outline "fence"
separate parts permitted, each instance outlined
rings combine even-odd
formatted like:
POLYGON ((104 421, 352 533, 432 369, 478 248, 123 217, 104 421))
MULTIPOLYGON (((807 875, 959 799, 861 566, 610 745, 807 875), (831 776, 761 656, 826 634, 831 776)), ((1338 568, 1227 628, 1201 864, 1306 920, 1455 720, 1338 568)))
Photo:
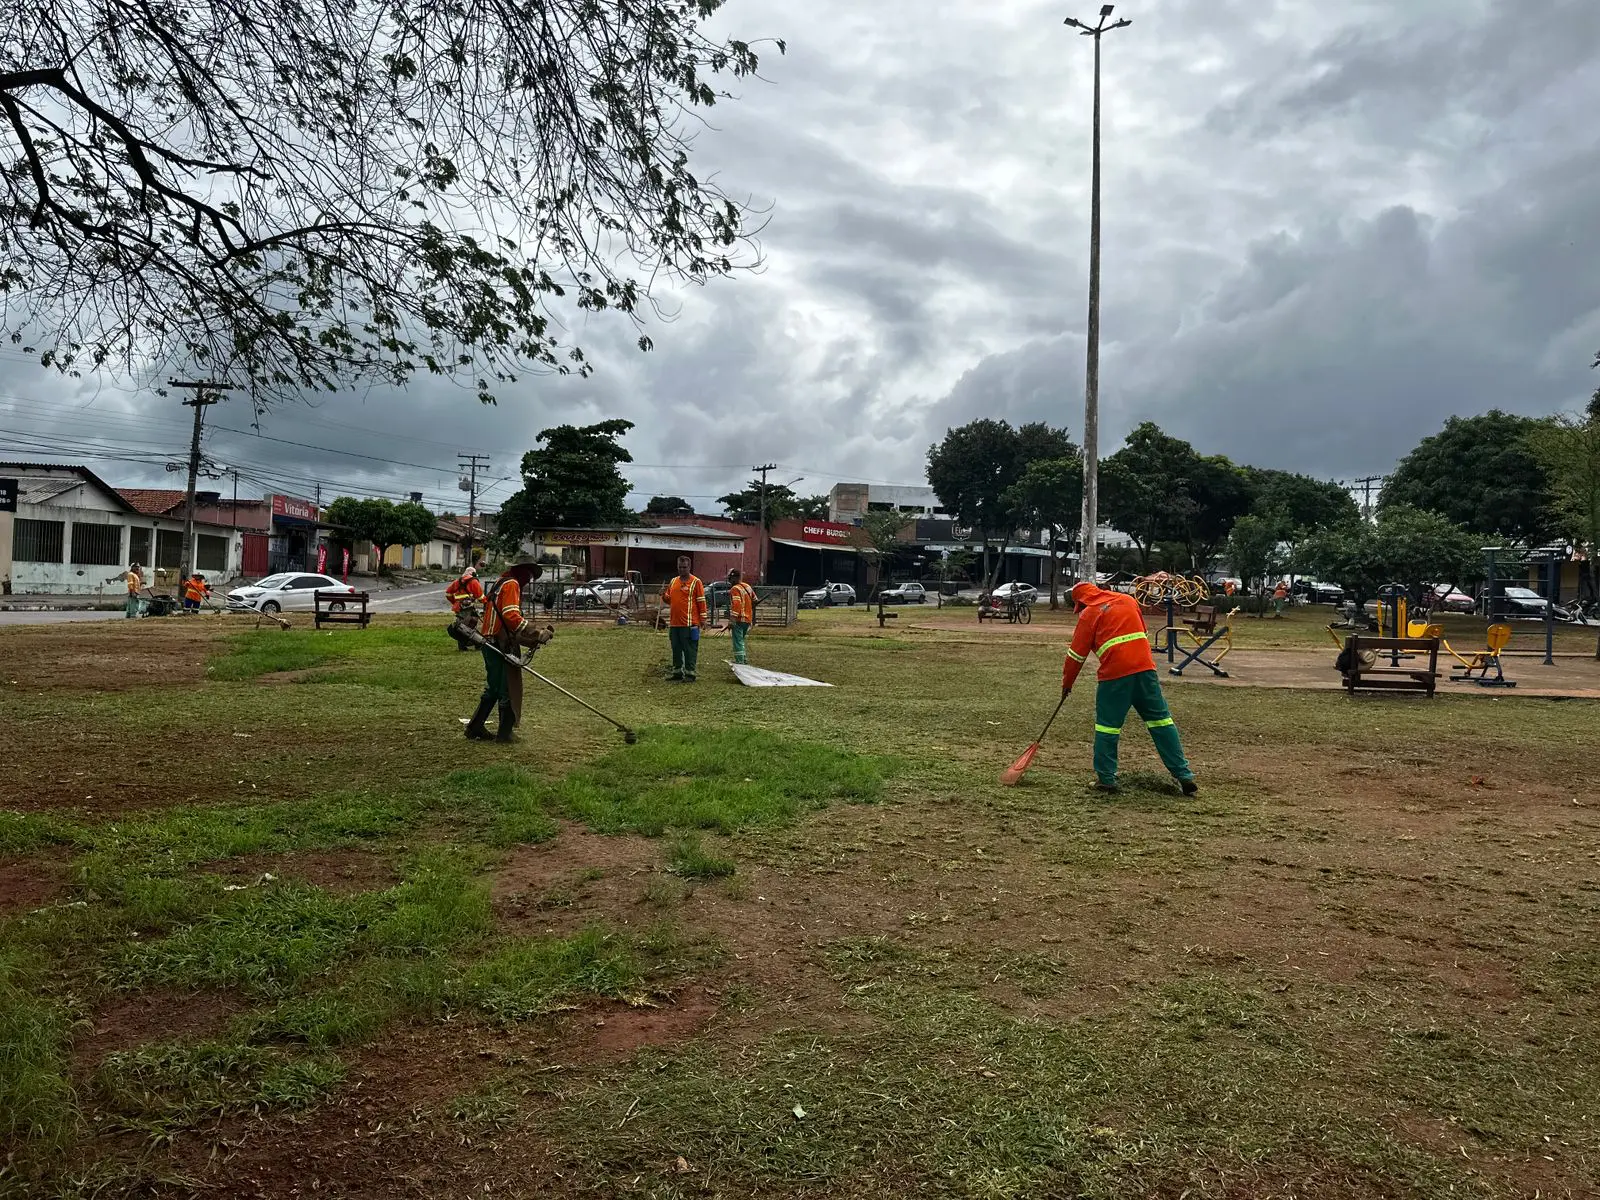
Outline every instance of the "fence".
MULTIPOLYGON (((793 586, 773 585, 753 585, 757 601, 754 624, 759 627, 787 627, 793 625, 797 619, 799 589, 793 586)), ((721 588, 708 593, 708 606, 713 624, 728 620, 730 615, 728 589, 721 588)))

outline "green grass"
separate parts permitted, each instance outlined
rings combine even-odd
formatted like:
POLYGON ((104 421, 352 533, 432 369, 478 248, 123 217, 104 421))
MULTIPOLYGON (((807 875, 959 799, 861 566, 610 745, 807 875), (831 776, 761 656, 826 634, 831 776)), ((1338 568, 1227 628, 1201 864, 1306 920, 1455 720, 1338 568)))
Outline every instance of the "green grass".
POLYGON ((708 852, 697 834, 687 834, 677 839, 669 850, 668 869, 680 878, 705 880, 731 876, 737 871, 733 859, 708 852))
POLYGON ((68 1144, 76 1123, 75 1098, 67 1077, 67 1052, 70 1042, 69 1019, 62 1007, 36 994, 33 987, 35 973, 24 969, 17 955, 0 949, 0 1144, 28 1147, 32 1154, 47 1155, 68 1144))
POLYGON ((537 939, 515 943, 477 961, 466 970, 460 992, 465 1001, 499 1022, 527 1020, 553 1012, 580 994, 613 999, 641 999, 640 990, 644 975, 638 957, 627 941, 598 928, 588 928, 566 939, 537 939))
POLYGON ((232 636, 225 641, 226 650, 207 666, 208 677, 220 681, 243 681, 274 673, 308 671, 324 667, 337 667, 341 670, 317 674, 314 681, 329 683, 365 681, 367 669, 380 675, 385 687, 400 682, 408 689, 429 687, 428 674, 415 668, 430 661, 451 660, 459 651, 441 630, 447 618, 440 617, 435 628, 375 627, 364 629, 302 630, 265 629, 232 636))
POLYGON ((638 745, 619 749, 564 776, 549 789, 548 802, 553 809, 604 833, 636 832, 655 837, 669 830, 712 830, 725 835, 750 826, 784 824, 833 801, 864 803, 878 800, 889 765, 884 759, 856 754, 828 745, 785 738, 753 727, 713 730, 655 727, 641 730, 638 745))

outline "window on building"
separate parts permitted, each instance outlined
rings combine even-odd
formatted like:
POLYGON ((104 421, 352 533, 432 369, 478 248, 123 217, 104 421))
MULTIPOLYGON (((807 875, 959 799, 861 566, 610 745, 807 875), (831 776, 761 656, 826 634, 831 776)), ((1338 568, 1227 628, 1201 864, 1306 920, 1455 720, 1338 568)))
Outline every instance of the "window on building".
POLYGON ((196 549, 196 569, 201 572, 224 573, 227 568, 228 541, 225 536, 198 534, 196 549))
POLYGON ((136 562, 147 567, 153 564, 150 547, 150 541, 151 529, 141 526, 130 527, 128 562, 132 563, 136 562))
POLYGON ((155 561, 153 565, 160 568, 177 569, 182 565, 182 535, 181 531, 157 530, 155 561))
POLYGON ((869 502, 866 510, 875 512, 888 511, 894 511, 894 505, 886 502, 869 502))
POLYGON ((64 522, 17 518, 14 522, 13 561, 19 562, 59 564, 63 562, 64 522))
POLYGON ((74 522, 71 536, 71 563, 81 565, 119 565, 121 560, 122 525, 118 524, 98 524, 74 522))

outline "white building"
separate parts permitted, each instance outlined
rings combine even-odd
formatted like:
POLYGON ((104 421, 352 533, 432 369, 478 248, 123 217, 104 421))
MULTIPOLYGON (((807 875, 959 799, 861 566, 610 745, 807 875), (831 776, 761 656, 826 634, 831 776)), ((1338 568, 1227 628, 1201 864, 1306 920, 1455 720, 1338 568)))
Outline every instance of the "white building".
MULTIPOLYGON (((0 587, 6 594, 125 594, 124 584, 108 582, 135 560, 148 568, 165 568, 166 576, 155 575, 148 580, 157 590, 176 587, 182 552, 183 520, 142 513, 86 467, 72 465, 0 462, 0 478, 17 481, 16 514, 0 514, 0 587)), ((241 531, 196 521, 190 568, 218 581, 239 575, 242 549, 241 531)))
POLYGON ((895 485, 841 483, 835 485, 829 492, 829 518, 833 523, 857 524, 868 511, 899 511, 911 519, 951 519, 932 488, 895 485))

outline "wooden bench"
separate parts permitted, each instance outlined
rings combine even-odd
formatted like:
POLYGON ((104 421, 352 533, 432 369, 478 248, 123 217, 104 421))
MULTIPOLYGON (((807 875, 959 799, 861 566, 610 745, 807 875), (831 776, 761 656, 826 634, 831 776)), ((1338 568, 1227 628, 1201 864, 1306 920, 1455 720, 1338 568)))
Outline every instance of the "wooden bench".
POLYGON ((1437 668, 1440 639, 1436 637, 1416 638, 1395 638, 1355 634, 1347 640, 1346 647, 1350 652, 1349 666, 1343 674, 1345 688, 1351 693, 1358 689, 1420 691, 1433 697, 1439 675, 1437 668), (1413 666, 1396 661, 1401 654, 1418 657, 1413 666), (1370 666, 1364 665, 1362 655, 1375 654, 1375 660, 1370 666), (1420 659, 1426 655, 1426 666, 1420 659))
POLYGON ((325 624, 354 624, 364 628, 370 623, 371 615, 368 610, 369 596, 368 592, 332 592, 319 590, 314 593, 314 626, 319 629, 325 624))
POLYGON ((1199 605, 1193 611, 1193 615, 1182 619, 1182 624, 1188 626, 1197 637, 1204 637, 1215 633, 1218 609, 1213 606, 1199 605))

